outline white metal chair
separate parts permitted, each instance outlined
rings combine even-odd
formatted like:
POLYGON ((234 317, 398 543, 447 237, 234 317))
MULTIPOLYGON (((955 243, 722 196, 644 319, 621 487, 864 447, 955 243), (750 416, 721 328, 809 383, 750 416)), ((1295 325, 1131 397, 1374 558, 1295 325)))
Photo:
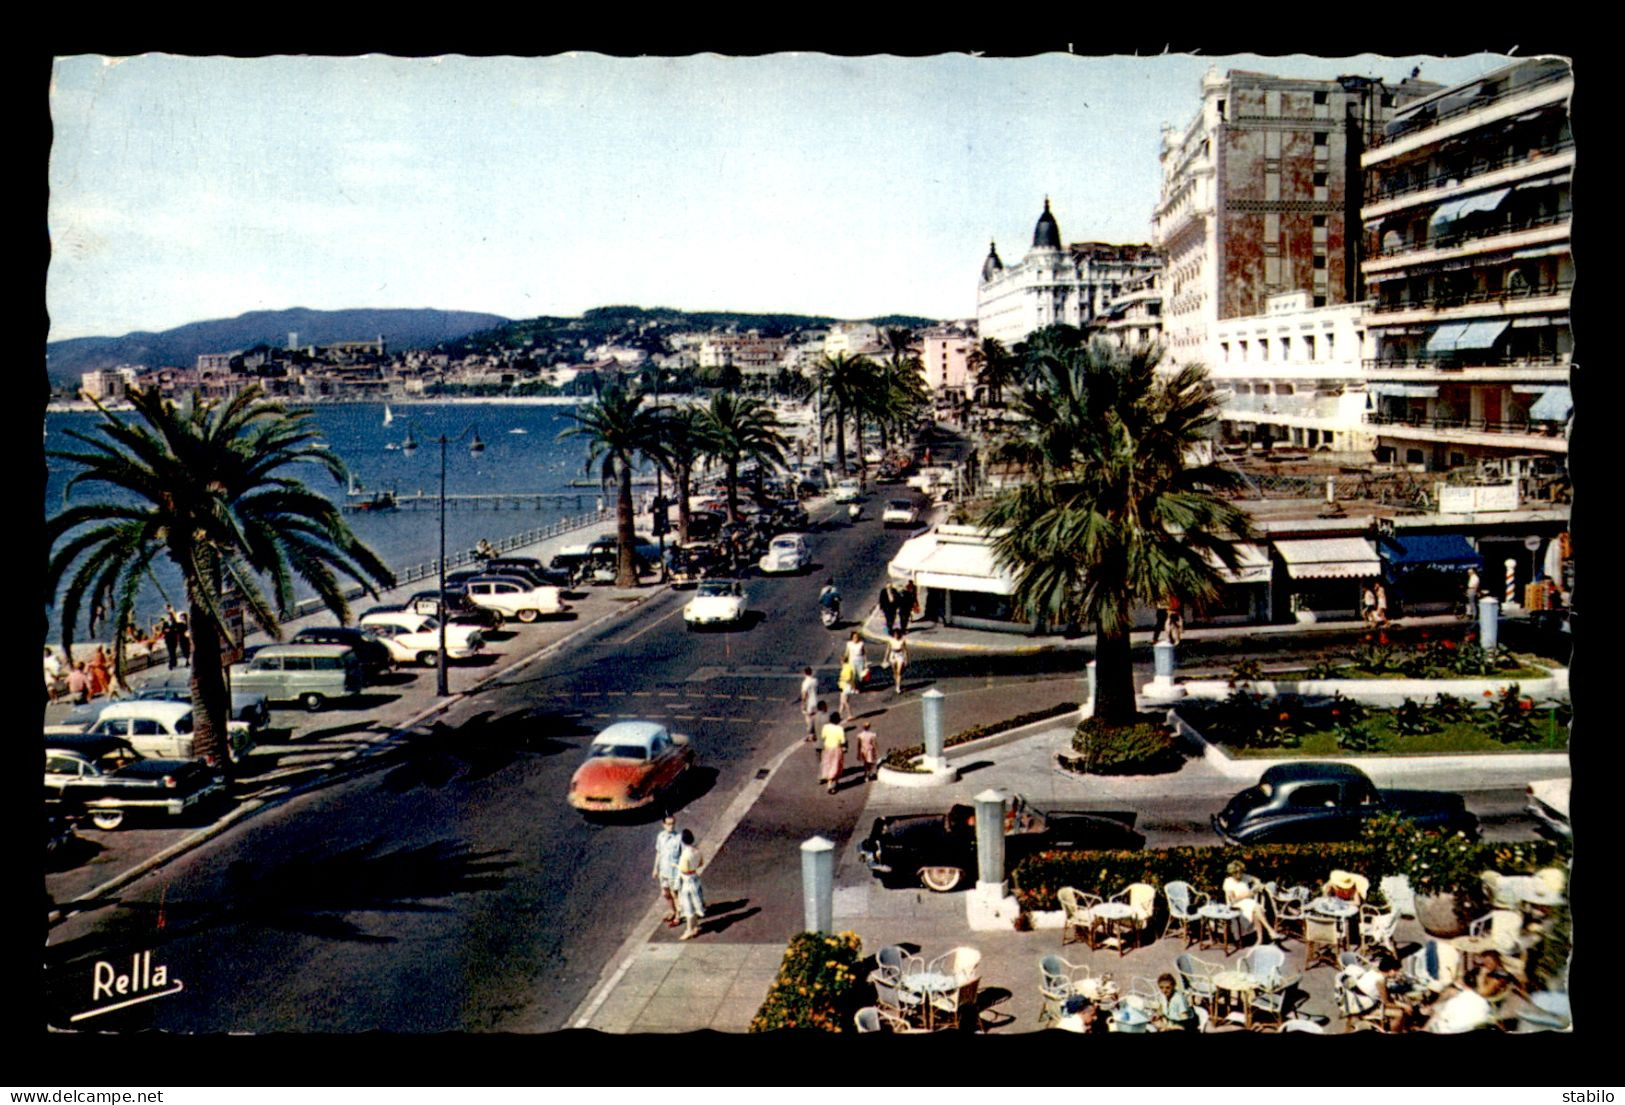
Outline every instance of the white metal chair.
POLYGON ((1189 883, 1182 881, 1166 883, 1163 889, 1169 912, 1167 932, 1173 934, 1176 924, 1184 934, 1186 948, 1195 941, 1200 933, 1192 926, 1200 924, 1199 908, 1206 900, 1206 894, 1195 890, 1189 883))
POLYGON ((1307 915, 1304 919, 1304 961, 1303 970, 1307 971, 1322 963, 1336 965, 1338 956, 1344 946, 1343 927, 1337 920, 1316 915, 1307 915))
POLYGON ((1072 887, 1061 887, 1056 894, 1063 910, 1062 946, 1072 942, 1069 938, 1073 932, 1081 933, 1080 941, 1086 943, 1093 949, 1095 945, 1096 921, 1092 912, 1093 907, 1101 903, 1100 896, 1082 892, 1072 887))
POLYGON ((1280 936, 1303 939, 1305 916, 1303 895, 1285 893, 1275 881, 1263 884, 1272 916, 1269 918, 1271 925, 1280 936))
POLYGON ((911 955, 898 944, 881 948, 876 954, 877 967, 870 975, 868 980, 875 988, 877 1006, 907 1022, 923 1022, 925 1015, 925 1001, 920 993, 901 985, 903 974, 924 971, 924 962, 920 957, 911 955))
POLYGON ((1390 907, 1385 911, 1369 906, 1362 906, 1359 931, 1360 945, 1361 949, 1378 948, 1385 950, 1397 958, 1397 950, 1395 939, 1399 918, 1398 910, 1390 907))
MULTIPOLYGON (((932 960, 926 968, 928 973, 939 973, 951 976, 957 984, 951 989, 932 993, 930 1000, 933 1022, 941 1021, 938 1014, 946 1014, 951 1025, 958 1026, 961 1010, 969 1008, 974 1015, 977 1011, 976 996, 979 988, 981 951, 967 946, 959 946, 932 960)), ((975 1016, 975 1027, 982 1028, 980 1017, 975 1016)))
POLYGON ((1112 921, 1108 923, 1111 938, 1115 940, 1120 956, 1126 953, 1126 934, 1133 933, 1137 946, 1143 942, 1143 935, 1154 912, 1156 891, 1152 885, 1143 882, 1131 884, 1122 891, 1112 896, 1109 901, 1128 906, 1133 912, 1131 917, 1120 921, 1112 921))
POLYGON ((1188 953, 1183 953, 1176 958, 1175 969, 1189 998, 1195 1007, 1205 1002, 1211 1008, 1216 997, 1217 989, 1212 979, 1222 968, 1218 965, 1200 959, 1188 953))
POLYGON ((874 1006, 868 1006, 858 1009, 854 1014, 854 1025, 857 1032, 862 1033, 881 1032, 882 1028, 880 1010, 874 1006))
POLYGON ((1063 1016, 1066 1003, 1077 991, 1077 985, 1080 980, 1090 977, 1090 968, 1086 965, 1073 964, 1058 955, 1045 955, 1040 962, 1041 981, 1040 992, 1043 1003, 1039 1016, 1040 1023, 1050 1020, 1058 1020, 1063 1016))
POLYGON ((1237 968, 1256 983, 1251 1004, 1254 1010, 1273 1016, 1278 1022, 1286 1020, 1291 990, 1299 983, 1299 974, 1284 974, 1285 954, 1279 947, 1272 945, 1254 945, 1238 957, 1237 968))

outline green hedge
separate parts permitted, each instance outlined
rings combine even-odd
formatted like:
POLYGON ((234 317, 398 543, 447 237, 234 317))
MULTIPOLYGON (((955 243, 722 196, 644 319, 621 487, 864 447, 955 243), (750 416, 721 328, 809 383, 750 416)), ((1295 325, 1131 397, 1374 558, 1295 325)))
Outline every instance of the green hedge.
POLYGON ((833 935, 806 931, 791 938, 776 978, 748 1031, 753 1033, 797 1028, 836 1032, 850 1031, 854 1012, 865 1003, 872 992, 858 969, 863 958, 861 938, 851 931, 833 935))
POLYGON ((1179 748, 1178 739, 1163 720, 1153 715, 1141 715, 1141 720, 1130 726, 1114 726, 1095 718, 1086 719, 1078 725, 1072 740, 1072 748, 1076 755, 1057 754, 1057 762, 1063 769, 1084 774, 1111 775, 1143 775, 1177 772, 1186 760, 1179 748))
MULTIPOLYGON (((1059 910, 1057 891, 1066 885, 1105 897, 1119 892, 1132 883, 1145 882, 1159 888, 1171 881, 1183 881, 1212 896, 1220 893, 1228 863, 1240 859, 1249 874, 1261 880, 1319 889, 1333 869, 1344 869, 1367 876, 1374 896, 1380 879, 1391 872, 1383 864, 1383 850, 1363 842, 1332 844, 1229 846, 1193 846, 1143 851, 1045 851, 1018 863, 1011 876, 1012 891, 1024 911, 1059 910)), ((1166 912, 1166 903, 1158 893, 1158 912, 1166 912)))
MULTIPOLYGON (((1079 704, 1062 702, 1046 709, 1026 713, 1001 721, 967 728, 944 739, 944 749, 1026 725, 1076 711, 1079 704)), ((923 743, 891 750, 883 759, 883 766, 894 770, 917 772, 921 770, 913 761, 925 752, 923 743)))

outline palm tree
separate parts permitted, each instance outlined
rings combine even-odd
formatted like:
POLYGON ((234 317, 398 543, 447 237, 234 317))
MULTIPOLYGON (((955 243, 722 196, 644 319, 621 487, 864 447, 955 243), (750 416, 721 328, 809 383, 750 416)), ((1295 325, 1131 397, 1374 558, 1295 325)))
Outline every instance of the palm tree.
POLYGON ((967 358, 968 366, 974 373, 978 388, 982 389, 988 406, 1003 406, 1003 389, 1016 381, 1018 364, 998 338, 987 337, 982 339, 967 358))
POLYGON ((603 486, 616 488, 618 557, 615 585, 619 587, 635 587, 638 583, 634 544, 634 513, 632 491, 632 478, 637 458, 655 459, 659 454, 661 422, 655 410, 643 407, 644 394, 630 394, 619 381, 603 389, 595 403, 565 415, 577 424, 561 432, 558 438, 583 437, 588 445, 587 471, 598 465, 603 486))
POLYGON ((61 596, 62 645, 67 651, 81 610, 89 601, 94 632, 105 616, 113 641, 115 670, 122 672, 126 629, 134 624, 135 600, 155 561, 165 555, 181 572, 193 641, 191 684, 197 753, 229 772, 225 738, 229 707, 222 642, 229 640, 222 596, 229 587, 256 626, 277 640, 294 604, 294 580, 303 580, 341 621, 350 616, 340 576, 355 582, 371 595, 395 582, 390 569, 349 530, 338 507, 284 472, 290 464, 317 464, 342 485, 347 471, 336 454, 313 447, 320 433, 309 425, 310 411, 262 401, 259 387, 252 387, 220 404, 193 397, 180 406, 147 389, 128 394, 138 418, 124 423, 104 411, 97 435, 66 430, 89 451, 52 451, 48 456, 81 466, 66 487, 101 484, 122 492, 117 498, 70 507, 48 521, 47 595, 55 595, 64 576, 69 578, 61 596), (260 587, 261 576, 271 583, 269 600, 260 587))
POLYGON ((1191 459, 1204 444, 1218 412, 1204 368, 1192 364, 1161 380, 1153 372, 1154 354, 1080 345, 1038 359, 1037 374, 1014 403, 1024 420, 1016 435, 1001 444, 998 454, 1025 466, 1027 481, 998 495, 983 521, 995 534, 996 559, 1016 574, 1014 601, 1024 615, 1054 625, 1090 623, 1096 627, 1096 716, 1113 725, 1132 721, 1135 711, 1129 631, 1135 605, 1160 605, 1172 594, 1196 609, 1216 598, 1222 580, 1213 562, 1236 568, 1233 542, 1254 536, 1248 516, 1221 495, 1241 482, 1233 472, 1191 459))
POLYGON ((915 337, 912 331, 891 327, 883 334, 890 349, 887 357, 877 368, 877 388, 869 409, 880 429, 882 450, 888 449, 894 435, 900 436, 921 410, 930 407, 930 393, 924 382, 920 359, 915 348, 915 337))
POLYGON ((713 396, 709 406, 701 410, 698 424, 704 443, 704 452, 722 461, 725 467, 729 519, 738 522, 738 471, 743 462, 754 461, 765 466, 782 467, 785 463, 784 451, 788 443, 780 431, 780 424, 771 407, 758 399, 722 392, 713 396))
POLYGON ((707 443, 702 410, 689 404, 662 411, 657 461, 672 478, 678 506, 678 541, 687 545, 689 538, 691 484, 694 467, 705 453, 707 443))
POLYGON ((826 399, 825 420, 834 422, 838 470, 844 478, 847 468, 847 456, 845 432, 848 417, 856 413, 862 401, 864 390, 865 360, 845 354, 824 355, 818 362, 816 368, 817 384, 826 399))

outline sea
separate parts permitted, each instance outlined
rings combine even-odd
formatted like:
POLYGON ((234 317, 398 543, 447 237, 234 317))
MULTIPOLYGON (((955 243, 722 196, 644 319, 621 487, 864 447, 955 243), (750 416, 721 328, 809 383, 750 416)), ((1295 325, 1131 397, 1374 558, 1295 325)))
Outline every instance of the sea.
MULTIPOLYGON (((600 495, 596 472, 586 469, 586 441, 559 436, 572 425, 573 404, 462 401, 388 404, 392 421, 385 423, 385 403, 314 404, 312 421, 328 448, 343 460, 362 499, 384 490, 400 496, 438 496, 441 451, 435 439, 442 435, 463 441, 446 448, 447 495, 526 492, 569 492, 572 498, 519 507, 449 507, 446 513, 447 554, 472 548, 481 538, 495 540, 547 525, 557 519, 597 511, 600 495), (467 445, 475 432, 485 445, 483 452, 472 456, 467 445), (420 446, 409 454, 399 448, 409 434, 420 446)), ((389 511, 349 511, 344 516, 355 534, 396 570, 434 560, 438 553, 438 516, 435 508, 423 506, 389 511)), ((144 628, 157 619, 167 602, 183 609, 179 572, 162 559, 154 572, 155 580, 138 599, 137 618, 144 628)), ((44 429, 45 451, 82 448, 65 431, 92 433, 102 416, 95 412, 47 412, 44 429)), ((284 470, 336 503, 346 502, 349 488, 317 467, 300 465, 284 470)), ((47 457, 46 518, 61 511, 73 466, 47 457)), ((103 485, 79 485, 70 502, 103 500, 115 492, 103 485)), ((54 602, 48 605, 49 641, 61 640, 54 602)), ((81 625, 74 640, 89 639, 81 625)), ((301 587, 298 598, 312 593, 301 587)))

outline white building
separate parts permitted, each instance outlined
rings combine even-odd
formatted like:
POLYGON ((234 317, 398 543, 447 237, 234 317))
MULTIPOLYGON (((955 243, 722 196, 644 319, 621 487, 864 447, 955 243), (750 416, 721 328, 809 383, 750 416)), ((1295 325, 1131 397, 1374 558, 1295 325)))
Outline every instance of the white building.
POLYGON ((1362 322, 1365 303, 1313 308, 1309 292, 1299 291, 1268 297, 1264 314, 1214 321, 1205 361, 1222 400, 1221 431, 1228 440, 1289 442, 1297 447, 1338 451, 1369 451, 1376 439, 1364 421, 1366 402, 1362 322))
POLYGON ((823 341, 823 355, 833 357, 838 355, 855 356, 878 345, 880 341, 880 331, 871 322, 836 322, 831 325, 823 341))
POLYGON ((120 369, 112 370, 94 370, 81 374, 81 393, 87 398, 106 403, 119 402, 125 398, 127 389, 133 378, 120 369))
POLYGON ((974 392, 974 381, 969 365, 969 359, 977 344, 976 332, 973 324, 967 322, 931 328, 920 332, 920 360, 922 379, 936 401, 958 402, 974 392))

